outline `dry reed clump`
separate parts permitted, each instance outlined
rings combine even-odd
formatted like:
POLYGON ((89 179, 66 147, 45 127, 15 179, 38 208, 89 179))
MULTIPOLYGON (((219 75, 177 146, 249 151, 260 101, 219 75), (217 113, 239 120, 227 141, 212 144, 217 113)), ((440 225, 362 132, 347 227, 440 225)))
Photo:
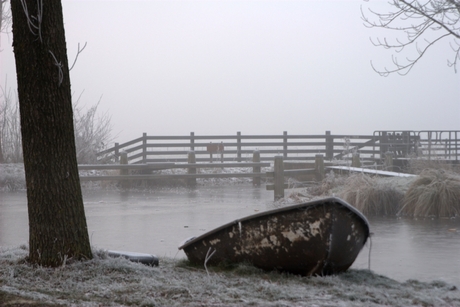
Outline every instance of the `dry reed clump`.
POLYGON ((404 193, 393 186, 389 183, 381 183, 374 179, 364 174, 356 174, 358 175, 353 175, 348 178, 343 189, 338 196, 351 204, 365 215, 384 216, 396 215, 400 207, 404 194, 404 193))
POLYGON ((403 202, 403 206, 398 214, 419 217, 426 217, 430 216, 443 217, 454 217, 460 215, 460 176, 452 172, 436 169, 426 169, 414 180, 406 193, 403 202))

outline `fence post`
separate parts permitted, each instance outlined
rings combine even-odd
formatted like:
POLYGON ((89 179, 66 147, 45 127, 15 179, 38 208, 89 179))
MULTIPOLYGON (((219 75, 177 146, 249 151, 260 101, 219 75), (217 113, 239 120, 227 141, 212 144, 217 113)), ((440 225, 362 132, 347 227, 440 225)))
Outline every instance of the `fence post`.
POLYGON ((326 159, 330 161, 333 159, 333 138, 330 131, 326 131, 325 142, 326 140, 326 159))
POLYGON ((213 153, 212 142, 210 142, 207 148, 208 148, 207 151, 209 152, 210 156, 210 163, 214 162, 213 161, 213 153))
POLYGON ((428 159, 430 162, 431 158, 431 154, 432 142, 432 133, 430 130, 428 133, 428 159))
POLYGON ((237 134, 237 162, 241 162, 241 132, 238 131, 237 134))
MULTIPOLYGON (((128 159, 127 152, 123 151, 120 154, 120 165, 128 165, 128 159)), ((122 190, 129 190, 130 186, 130 181, 128 180, 123 180, 123 179, 119 181, 120 187, 121 185, 122 190)), ((120 169, 120 175, 129 175, 129 170, 127 169, 120 169)))
POLYGON ((315 165, 316 177, 317 181, 322 181, 325 177, 324 157, 322 154, 318 154, 316 155, 315 156, 315 165))
POLYGON ((389 141, 388 136, 386 131, 382 131, 380 142, 380 158, 382 158, 382 153, 385 158, 386 158, 386 154, 388 151, 389 145, 388 147, 389 141))
MULTIPOLYGON (((253 162, 259 163, 260 161, 260 152, 256 150, 253 153, 253 162)), ((258 177, 253 177, 253 186, 260 186, 261 182, 261 178, 260 176, 258 177)), ((261 167, 259 166, 254 166, 253 169, 253 173, 260 173, 261 171, 261 167)))
POLYGON ((287 151, 288 147, 287 142, 288 142, 287 135, 287 131, 284 131, 283 134, 283 155, 286 160, 287 156, 287 151))
POLYGON ((361 167, 361 164, 360 157, 359 153, 353 153, 352 156, 352 167, 359 167, 357 168, 361 167))
POLYGON ((119 160, 119 143, 115 143, 115 147, 114 145, 115 148, 114 153, 115 151, 114 155, 115 161, 116 164, 119 160))
MULTIPOLYGON (((188 163, 191 164, 195 164, 196 162, 196 158, 195 153, 194 151, 190 151, 189 153, 188 151, 188 163)), ((196 186, 196 177, 192 177, 194 178, 190 178, 187 180, 187 184, 189 188, 195 188, 196 186)), ((197 174, 196 173, 196 167, 190 167, 189 165, 188 170, 188 174, 193 175, 197 174)))
POLYGON ((190 132, 190 150, 193 151, 195 150, 194 145, 194 140, 195 140, 194 136, 194 132, 190 132))
POLYGON ((221 163, 224 163, 224 146, 223 141, 221 141, 220 148, 221 159, 221 163))
POLYGON ((147 133, 143 133, 143 161, 141 162, 146 163, 147 163, 147 133))
POLYGON ((386 152, 385 157, 385 162, 384 164, 387 171, 393 171, 393 154, 390 152, 386 152))
POLYGON ((275 156, 274 163, 274 201, 284 198, 284 170, 283 157, 281 156, 275 156))

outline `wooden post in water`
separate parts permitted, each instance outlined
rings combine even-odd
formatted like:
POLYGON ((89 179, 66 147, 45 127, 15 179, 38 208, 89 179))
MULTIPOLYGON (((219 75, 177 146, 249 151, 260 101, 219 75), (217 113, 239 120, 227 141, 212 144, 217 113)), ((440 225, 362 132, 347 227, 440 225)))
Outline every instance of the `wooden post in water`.
POLYGON ((359 167, 357 168, 361 167, 360 155, 357 153, 353 153, 352 156, 352 167, 359 167))
MULTIPOLYGON (((260 161, 260 152, 257 150, 253 152, 253 162, 255 162, 259 163, 260 161)), ((253 186, 260 186, 261 182, 261 177, 253 177, 253 186)), ((253 168, 253 172, 256 173, 260 173, 261 171, 261 167, 259 166, 254 166, 253 168)))
MULTIPOLYGON (((126 153, 123 149, 120 154, 120 164, 123 165, 128 165, 128 160, 127 151, 126 153)), ((119 183, 123 191, 124 190, 129 190, 130 188, 130 181, 128 180, 120 180, 119 183)), ((120 175, 129 175, 129 170, 127 169, 120 169, 120 175)))
POLYGON ((315 157, 315 165, 316 177, 317 181, 321 181, 323 180, 325 176, 324 157, 322 154, 317 154, 315 157))
POLYGON ((274 163, 274 201, 284 198, 284 168, 283 157, 281 156, 275 156, 274 163))
MULTIPOLYGON (((188 154, 188 163, 190 164, 194 164, 196 163, 196 159, 195 152, 193 151, 189 151, 188 154)), ((187 180, 187 184, 189 188, 196 188, 196 178, 190 178, 187 180)), ((196 167, 189 167, 188 170, 188 174, 192 175, 196 174, 196 167)))

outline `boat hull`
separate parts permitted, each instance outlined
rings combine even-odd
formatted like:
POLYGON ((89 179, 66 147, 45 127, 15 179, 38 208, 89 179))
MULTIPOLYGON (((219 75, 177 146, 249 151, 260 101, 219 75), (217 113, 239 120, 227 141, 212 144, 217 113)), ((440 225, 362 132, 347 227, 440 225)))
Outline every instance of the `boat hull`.
POLYGON ((365 243, 369 235, 369 225, 365 217, 356 209, 339 198, 328 198, 322 200, 271 210, 231 222, 193 239, 187 241, 178 249, 183 249, 191 263, 215 265, 221 263, 247 262, 266 270, 279 270, 304 275, 327 275, 343 272, 351 266, 365 243))

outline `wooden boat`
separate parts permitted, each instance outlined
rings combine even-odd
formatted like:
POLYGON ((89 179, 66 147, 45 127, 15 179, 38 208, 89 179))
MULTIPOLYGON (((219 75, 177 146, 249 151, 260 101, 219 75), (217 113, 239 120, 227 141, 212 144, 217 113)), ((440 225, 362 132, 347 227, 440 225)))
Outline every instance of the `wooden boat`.
POLYGON ((215 265, 221 263, 247 262, 266 270, 279 270, 304 275, 328 275, 346 271, 353 263, 369 236, 369 224, 364 215, 346 202, 338 198, 329 198, 267 211, 236 220, 217 228, 202 235, 185 241, 178 249, 183 249, 191 263, 215 265))

